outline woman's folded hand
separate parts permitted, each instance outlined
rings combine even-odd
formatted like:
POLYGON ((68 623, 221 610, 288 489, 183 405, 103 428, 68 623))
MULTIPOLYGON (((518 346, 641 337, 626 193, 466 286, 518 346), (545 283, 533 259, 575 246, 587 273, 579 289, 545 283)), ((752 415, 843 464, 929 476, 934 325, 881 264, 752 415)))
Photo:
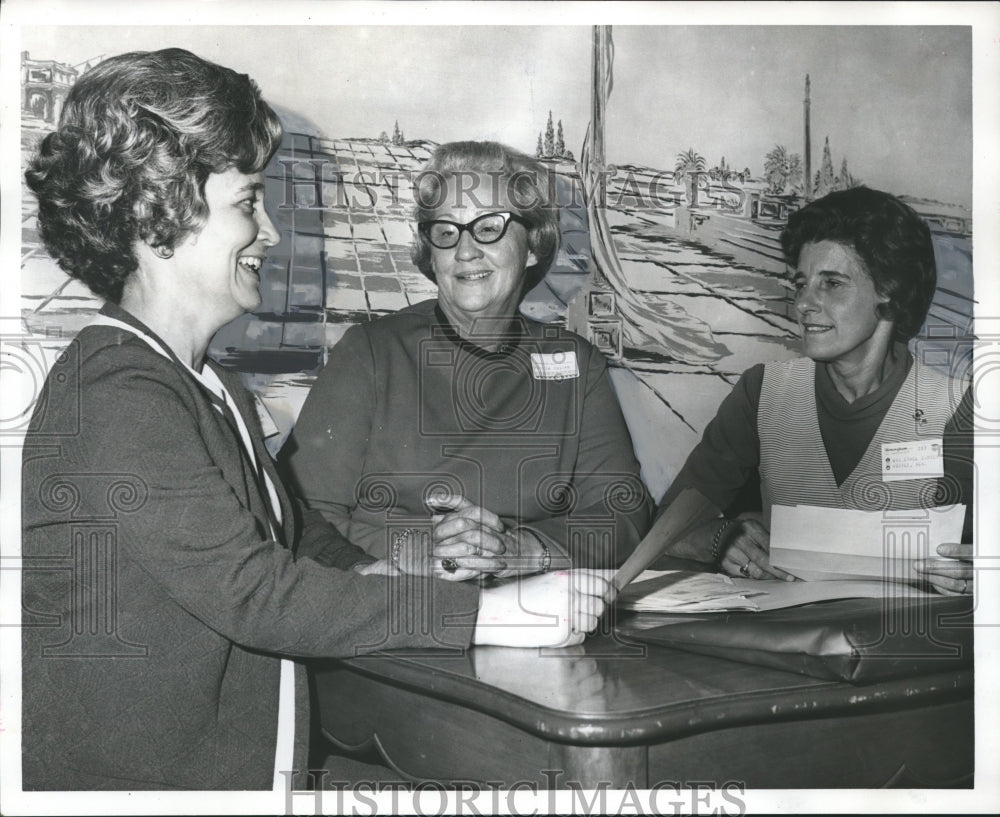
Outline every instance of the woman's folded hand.
POLYGON ((498 515, 460 496, 434 498, 432 508, 440 512, 432 516, 431 551, 433 575, 452 580, 468 580, 486 574, 497 574, 507 569, 507 551, 517 544, 498 515))

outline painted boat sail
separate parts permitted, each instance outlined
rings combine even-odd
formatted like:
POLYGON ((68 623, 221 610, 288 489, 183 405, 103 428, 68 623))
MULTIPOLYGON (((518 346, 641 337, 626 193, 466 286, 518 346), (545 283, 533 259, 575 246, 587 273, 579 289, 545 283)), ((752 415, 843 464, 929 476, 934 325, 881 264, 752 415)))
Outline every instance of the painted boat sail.
POLYGON ((636 349, 651 348, 662 355, 692 364, 707 364, 717 361, 727 353, 726 347, 715 340, 708 325, 672 302, 661 300, 652 307, 629 287, 616 251, 607 218, 607 167, 605 159, 605 110, 613 85, 613 68, 614 48, 610 26, 594 26, 592 38, 592 105, 591 120, 584 143, 580 168, 590 225, 592 254, 596 283, 605 285, 614 293, 616 310, 622 321, 622 345, 636 349))

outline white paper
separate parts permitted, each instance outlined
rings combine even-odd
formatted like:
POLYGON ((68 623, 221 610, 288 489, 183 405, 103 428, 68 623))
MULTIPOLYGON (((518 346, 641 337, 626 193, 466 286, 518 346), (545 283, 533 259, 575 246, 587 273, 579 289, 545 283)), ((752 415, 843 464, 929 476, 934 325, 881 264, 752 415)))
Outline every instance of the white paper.
POLYGON ((862 511, 801 505, 791 506, 776 505, 772 508, 770 550, 771 563, 802 579, 813 580, 840 579, 874 579, 892 581, 911 581, 921 579, 912 566, 916 559, 937 558, 936 547, 943 542, 960 542, 965 512, 964 504, 903 511, 862 511))

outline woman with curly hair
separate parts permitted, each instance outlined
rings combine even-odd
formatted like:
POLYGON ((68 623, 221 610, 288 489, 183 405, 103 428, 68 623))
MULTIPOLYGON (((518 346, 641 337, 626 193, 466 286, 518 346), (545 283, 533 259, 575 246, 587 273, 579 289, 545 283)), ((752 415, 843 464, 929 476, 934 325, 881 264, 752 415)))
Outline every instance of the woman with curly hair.
MULTIPOLYGON (((965 541, 971 541, 973 440, 971 390, 913 357, 906 346, 923 325, 936 287, 936 266, 929 228, 911 208, 890 194, 862 187, 831 193, 791 215, 782 236, 783 251, 795 283, 795 309, 802 334, 804 357, 781 363, 760 364, 746 371, 723 402, 660 504, 658 520, 618 583, 634 573, 665 547, 671 554, 713 563, 729 575, 768 579, 791 577, 769 563, 770 518, 773 505, 803 505, 870 510, 900 510, 957 503, 966 504, 965 541), (884 470, 881 451, 884 445, 941 440, 944 464, 941 473, 902 479, 884 470), (756 492, 758 477, 761 514, 720 514, 746 500, 747 487, 756 492)), ((937 552, 946 559, 921 561, 916 567, 939 593, 972 592, 972 545, 941 544, 937 552)))
POLYGON ((282 773, 307 769, 308 692, 299 658, 351 656, 358 652, 405 646, 467 648, 472 642, 529 646, 579 643, 601 614, 608 585, 599 575, 579 573, 537 577, 509 587, 485 589, 404 575, 398 566, 367 555, 287 493, 263 444, 258 415, 238 379, 204 356, 211 337, 227 322, 259 305, 259 269, 280 236, 264 209, 264 167, 280 144, 280 121, 249 78, 178 49, 114 56, 84 74, 68 95, 57 130, 46 137, 25 176, 38 201, 42 238, 61 267, 108 301, 94 321, 79 333, 45 383, 23 447, 23 605, 32 625, 23 627, 23 785, 25 789, 262 789, 288 785, 282 773), (50 563, 68 553, 76 560, 70 584, 50 563))
POLYGON ((588 341, 563 328, 530 320, 517 310, 525 294, 545 276, 559 248, 559 210, 551 195, 549 175, 538 161, 497 142, 464 141, 439 145, 414 183, 416 229, 411 254, 419 270, 438 285, 437 297, 350 329, 337 344, 304 405, 282 455, 304 500, 370 553, 381 557, 399 548, 395 530, 404 519, 425 541, 435 575, 454 581, 545 572, 557 566, 612 567, 624 560, 647 530, 651 508, 620 407, 610 386, 604 357, 588 341))

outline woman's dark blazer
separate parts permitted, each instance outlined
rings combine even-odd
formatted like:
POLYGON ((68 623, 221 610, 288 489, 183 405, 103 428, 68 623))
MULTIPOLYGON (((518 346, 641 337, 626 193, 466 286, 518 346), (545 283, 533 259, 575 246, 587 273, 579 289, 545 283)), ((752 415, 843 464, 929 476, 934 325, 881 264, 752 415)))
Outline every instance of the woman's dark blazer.
MULTIPOLYGON (((275 759, 280 657, 344 656, 396 646, 467 647, 475 620, 477 587, 429 580, 396 581, 357 573, 348 568, 368 558, 317 516, 305 515, 285 490, 263 445, 257 416, 237 377, 216 367, 250 427, 256 453, 277 489, 283 520, 280 544, 269 538, 265 505, 248 459, 228 423, 190 373, 126 330, 101 325, 84 328, 52 369, 36 405, 23 453, 23 689, 23 789, 270 789, 275 759), (408 627, 406 621, 428 622, 429 627, 408 627)), ((305 768, 309 699, 301 666, 296 666, 296 768, 305 768)), ((109 305, 104 314, 135 320, 109 305)))

